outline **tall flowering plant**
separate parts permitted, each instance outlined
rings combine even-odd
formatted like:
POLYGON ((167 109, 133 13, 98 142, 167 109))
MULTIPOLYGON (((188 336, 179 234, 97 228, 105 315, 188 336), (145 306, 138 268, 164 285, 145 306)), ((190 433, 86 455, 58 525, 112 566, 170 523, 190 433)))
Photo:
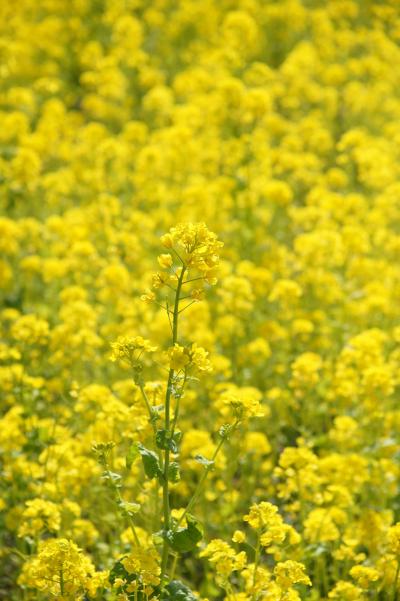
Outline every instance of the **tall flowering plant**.
POLYGON ((103 476, 113 491, 117 506, 129 522, 134 543, 131 552, 117 561, 109 578, 122 598, 133 599, 142 596, 191 594, 185 584, 173 579, 179 554, 193 550, 202 539, 203 529, 193 513, 208 476, 223 445, 241 422, 259 411, 258 403, 233 396, 225 400, 231 409, 231 419, 218 430, 219 441, 211 457, 197 456, 197 461, 203 465, 203 472, 192 495, 177 517, 173 515, 171 503, 171 486, 180 480, 179 452, 182 433, 179 427, 180 406, 184 399, 186 387, 205 373, 213 370, 206 350, 195 343, 181 340, 179 329, 180 316, 189 306, 200 301, 209 286, 216 284, 220 250, 223 244, 203 223, 196 224, 189 223, 176 226, 160 239, 167 252, 158 256, 159 271, 152 276, 152 288, 141 297, 147 303, 155 303, 166 312, 170 328, 170 346, 161 353, 161 368, 165 371, 166 377, 164 401, 162 405, 153 405, 146 391, 146 362, 159 350, 156 345, 140 336, 118 338, 112 345, 111 361, 122 361, 131 371, 135 385, 139 388, 152 430, 151 446, 138 443, 132 445, 126 458, 127 467, 140 458, 145 478, 153 483, 161 497, 160 514, 154 521, 161 525, 144 547, 137 532, 135 517, 141 505, 124 501, 122 494, 121 476, 111 470, 109 459, 114 443, 96 444, 94 449, 104 470, 103 476))

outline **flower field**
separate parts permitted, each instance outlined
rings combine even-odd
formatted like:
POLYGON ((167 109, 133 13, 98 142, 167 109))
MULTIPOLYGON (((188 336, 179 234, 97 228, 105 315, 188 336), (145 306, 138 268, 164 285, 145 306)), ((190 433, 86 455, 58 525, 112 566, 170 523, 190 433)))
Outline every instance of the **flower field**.
POLYGON ((400 2, 396 0, 3 0, 0 13, 0 598, 9 601, 400 601, 400 2))

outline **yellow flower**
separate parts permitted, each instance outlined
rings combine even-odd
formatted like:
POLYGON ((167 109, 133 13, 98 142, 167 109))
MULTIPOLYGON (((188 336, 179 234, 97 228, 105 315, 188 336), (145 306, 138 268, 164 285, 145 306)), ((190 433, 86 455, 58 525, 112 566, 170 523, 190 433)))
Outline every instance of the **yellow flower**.
POLYGON ((317 508, 312 510, 304 521, 305 532, 304 533, 304 537, 311 542, 328 541, 338 540, 340 537, 340 526, 346 522, 347 517, 344 511, 336 507, 332 507, 327 509, 323 508, 317 508))
POLYGON ((311 586, 311 580, 305 573, 305 566, 297 561, 288 560, 287 561, 278 563, 274 569, 274 574, 278 585, 284 589, 287 589, 294 584, 303 584, 311 586))
POLYGON ((141 295, 141 300, 148 304, 152 303, 155 299, 156 298, 154 292, 153 292, 149 290, 145 294, 141 295))
POLYGON ((36 536, 44 532, 56 532, 60 530, 61 520, 60 508, 52 502, 37 498, 26 502, 26 507, 22 514, 21 518, 22 522, 18 530, 18 536, 23 537, 28 535, 32 536, 36 536))
POLYGON ((349 582, 342 581, 338 581, 332 590, 329 592, 328 597, 331 599, 336 599, 339 601, 364 601, 365 598, 361 589, 349 582))
POLYGON ((31 587, 49 595, 59 596, 62 592, 66 595, 79 597, 85 590, 92 589, 93 584, 91 580, 95 573, 94 567, 90 559, 71 541, 63 539, 48 539, 39 543, 38 554, 28 559, 23 568, 18 580, 19 584, 31 587))
POLYGON ((251 506, 249 514, 244 516, 244 521, 248 522, 251 527, 259 532, 261 545, 265 548, 266 552, 270 553, 274 553, 275 549, 274 545, 283 543, 285 540, 291 545, 297 544, 300 540, 300 536, 291 525, 285 524, 278 512, 278 508, 270 503, 265 501, 251 506))
POLYGON ((359 586, 364 589, 369 589, 372 583, 377 581, 380 577, 380 573, 374 568, 367 566, 357 565, 359 566, 353 566, 349 572, 359 586))
POLYGON ((217 402, 218 406, 220 406, 223 414, 225 414, 228 407, 232 410, 235 417, 240 421, 249 419, 253 417, 263 417, 266 413, 261 404, 262 395, 259 391, 253 388, 236 388, 238 387, 228 385, 227 390, 223 392, 217 402))
POLYGON ((168 269, 173 265, 173 260, 171 254, 162 254, 158 256, 158 262, 161 268, 168 269))
POLYGON ((195 343, 193 343, 189 351, 191 365, 195 367, 198 371, 203 372, 208 372, 212 371, 212 366, 210 361, 208 358, 208 352, 204 348, 200 347, 195 343))
POLYGON ((244 532, 240 531, 241 530, 236 530, 233 535, 232 537, 232 541, 237 543, 241 543, 245 542, 245 536, 244 532))
POLYGON ((31 345, 38 344, 43 345, 47 342, 49 335, 49 325, 47 321, 35 315, 25 315, 18 318, 13 324, 11 329, 11 333, 14 339, 19 342, 31 345))
POLYGON ((137 362, 140 358, 143 352, 151 353, 157 350, 157 347, 152 345, 150 341, 139 336, 133 337, 126 337, 120 336, 115 342, 111 343, 112 353, 110 357, 110 361, 124 360, 131 364, 137 362))
POLYGON ((200 557, 206 557, 214 565, 218 576, 225 582, 232 572, 242 570, 246 563, 246 556, 245 552, 236 553, 227 543, 219 539, 213 539, 200 554, 200 557))
POLYGON ((168 350, 169 362, 169 367, 175 371, 179 371, 185 368, 190 362, 190 358, 188 353, 186 349, 175 342, 175 345, 168 350))
POLYGON ((319 379, 319 372, 322 367, 322 360, 320 356, 315 353, 308 352, 301 355, 292 363, 293 387, 308 386, 314 385, 319 379))
POLYGON ((128 556, 122 559, 122 563, 128 573, 137 575, 141 577, 142 583, 145 587, 146 585, 157 586, 160 582, 160 577, 161 569, 159 563, 159 557, 157 551, 152 548, 134 548, 128 556))
POLYGON ((219 262, 219 250, 224 244, 218 240, 216 234, 210 231, 204 223, 184 223, 172 228, 169 233, 162 236, 161 241, 166 248, 174 248, 178 258, 182 261, 184 266, 189 269, 194 268, 200 272, 207 280, 210 283, 214 283, 215 278, 214 274, 219 262))
POLYGON ((396 555, 400 557, 400 521, 393 526, 389 528, 387 535, 387 542, 389 550, 396 555))

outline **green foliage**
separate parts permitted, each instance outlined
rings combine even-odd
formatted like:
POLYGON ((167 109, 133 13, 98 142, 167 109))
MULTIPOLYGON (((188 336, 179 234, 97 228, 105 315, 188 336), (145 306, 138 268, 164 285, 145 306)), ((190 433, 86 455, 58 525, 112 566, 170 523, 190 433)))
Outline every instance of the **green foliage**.
POLYGON ((175 530, 171 530, 167 532, 166 536, 172 549, 181 553, 184 553, 193 550, 203 537, 203 528, 193 516, 186 514, 187 527, 179 527, 175 530))

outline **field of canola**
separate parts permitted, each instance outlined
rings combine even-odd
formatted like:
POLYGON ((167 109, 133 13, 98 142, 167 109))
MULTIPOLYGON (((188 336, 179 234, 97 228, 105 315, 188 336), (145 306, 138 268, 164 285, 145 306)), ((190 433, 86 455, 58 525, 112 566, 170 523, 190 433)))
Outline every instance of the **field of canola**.
POLYGON ((5 0, 0 7, 0 391, 0 600, 236 601, 395 601, 400 599, 400 261, 400 3, 395 0, 5 0))

